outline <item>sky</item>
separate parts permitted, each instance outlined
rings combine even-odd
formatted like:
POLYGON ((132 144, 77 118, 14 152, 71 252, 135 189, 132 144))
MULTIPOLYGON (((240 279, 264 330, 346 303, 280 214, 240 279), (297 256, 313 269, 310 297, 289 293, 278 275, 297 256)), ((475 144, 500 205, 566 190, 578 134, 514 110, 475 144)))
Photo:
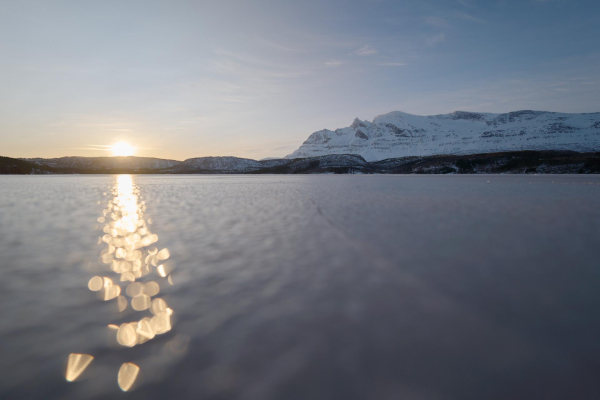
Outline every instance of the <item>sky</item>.
POLYGON ((3 0, 0 9, 0 155, 14 157, 110 156, 109 145, 124 141, 137 148, 135 155, 182 160, 193 157, 229 155, 256 159, 285 156, 295 150, 313 131, 349 126, 355 117, 368 120, 393 110, 422 115, 447 113, 459 110, 502 113, 524 109, 579 113, 600 111, 600 0, 414 0, 178 1, 104 1, 3 0))

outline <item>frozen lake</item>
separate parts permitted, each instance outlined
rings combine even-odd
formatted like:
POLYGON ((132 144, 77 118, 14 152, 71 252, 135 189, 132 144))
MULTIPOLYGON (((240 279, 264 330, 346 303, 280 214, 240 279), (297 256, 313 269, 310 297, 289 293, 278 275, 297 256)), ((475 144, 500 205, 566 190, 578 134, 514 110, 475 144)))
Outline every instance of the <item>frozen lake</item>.
POLYGON ((600 176, 414 176, 210 176, 87 176, 0 176, 0 246, 2 278, 0 282, 0 397, 8 399, 98 399, 112 396, 134 399, 325 399, 600 399, 600 176), (145 267, 150 271, 135 282, 158 282, 159 293, 149 299, 163 298, 170 309, 168 326, 152 320, 152 339, 142 342, 137 331, 133 347, 120 343, 129 340, 127 323, 160 316, 131 301, 147 299, 128 286, 145 267), (66 382, 65 371, 70 352, 90 355, 95 358, 74 382, 66 382), (115 228, 125 229, 134 220, 140 254, 131 249, 118 255, 115 228), (116 379, 122 363, 133 363, 141 369, 129 392, 123 394, 116 379), (110 277, 114 290, 89 291, 93 276, 110 277), (116 228, 107 205, 114 200, 125 214, 116 228), (169 259, 153 258, 166 247, 169 259))

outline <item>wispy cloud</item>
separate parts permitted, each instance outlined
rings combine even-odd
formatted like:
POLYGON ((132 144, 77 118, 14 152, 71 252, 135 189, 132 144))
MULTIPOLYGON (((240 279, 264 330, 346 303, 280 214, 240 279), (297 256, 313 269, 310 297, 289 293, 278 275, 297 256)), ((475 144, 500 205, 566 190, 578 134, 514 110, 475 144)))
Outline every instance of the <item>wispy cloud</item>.
POLYGON ((367 45, 364 46, 354 52, 356 54, 361 56, 365 56, 375 54, 377 53, 377 50, 376 50, 371 47, 367 45))
POLYGON ((223 102, 230 103, 240 103, 247 100, 247 98, 242 96, 237 96, 239 97, 221 97, 219 100, 223 102))
POLYGON ((326 66, 331 67, 337 67, 341 66, 344 62, 342 60, 338 60, 334 59, 333 60, 329 60, 324 63, 326 66))
POLYGON ((403 66, 407 65, 406 63, 402 62, 383 62, 385 63, 380 63, 377 65, 384 66, 403 66))
POLYGON ((299 70, 286 65, 279 66, 258 60, 255 60, 238 55, 232 56, 228 55, 223 59, 213 60, 209 61, 212 68, 217 73, 233 75, 250 77, 254 79, 294 78, 302 77, 311 74, 311 71, 305 69, 299 70))
POLYGON ((57 116, 59 120, 45 125, 49 127, 64 127, 69 126, 83 128, 101 129, 105 131, 124 132, 134 132, 137 130, 130 128, 126 128, 126 126, 136 127, 137 123, 122 117, 109 114, 75 113, 64 113, 57 116))
POLYGON ((105 149, 89 147, 76 147, 74 148, 70 148, 70 150, 77 150, 94 151, 110 151, 110 149, 105 149))
POLYGON ((302 52, 306 50, 297 46, 290 46, 281 42, 272 40, 260 36, 256 38, 256 43, 265 47, 286 52, 291 52, 293 53, 302 52))
MULTIPOLYGON (((277 155, 282 157, 297 149, 301 141, 297 140, 284 140, 286 141, 265 142, 257 142, 252 144, 256 147, 242 148, 238 149, 237 153, 246 157, 253 157, 257 159, 265 158, 265 154, 271 157, 277 155)), ((272 157, 276 159, 280 157, 272 157)))
POLYGON ((241 86, 232 83, 226 80, 221 79, 207 78, 202 78, 197 80, 178 83, 177 86, 183 89, 192 91, 199 90, 222 93, 233 93, 238 92, 241 88, 241 86))
POLYGON ((430 16, 425 18, 425 23, 428 25, 438 28, 446 28, 450 27, 450 23, 446 20, 438 17, 432 16, 430 16))
POLYGON ((488 22, 482 19, 467 13, 458 11, 453 14, 458 18, 465 20, 479 23, 483 24, 487 24, 488 22))
MULTIPOLYGON (((284 150, 295 150, 297 147, 298 142, 299 141, 295 140, 293 141, 289 141, 289 144, 282 146, 273 147, 263 146, 256 148, 241 149, 240 152, 249 153, 254 153, 259 152, 264 153, 265 151, 270 152, 272 152, 284 150)), ((283 142, 281 143, 285 143, 287 142, 283 142)))
MULTIPOLYGON (((76 150, 101 151, 112 151, 113 147, 113 145, 101 145, 85 144, 86 147, 71 148, 71 149, 76 150)), ((150 147, 142 147, 132 146, 133 149, 138 150, 154 150, 158 148, 150 147)))
POLYGON ((436 45, 445 41, 446 37, 445 33, 440 33, 426 39, 426 42, 428 46, 432 47, 436 45))
POLYGON ((109 149, 113 146, 111 145, 102 145, 86 144, 87 148, 91 150, 111 150, 109 149))
POLYGON ((258 65, 269 67, 275 66, 272 62, 268 61, 263 58, 257 57, 254 55, 240 52, 236 52, 230 51, 222 48, 218 48, 213 51, 217 55, 225 57, 229 59, 232 59, 249 64, 258 65))

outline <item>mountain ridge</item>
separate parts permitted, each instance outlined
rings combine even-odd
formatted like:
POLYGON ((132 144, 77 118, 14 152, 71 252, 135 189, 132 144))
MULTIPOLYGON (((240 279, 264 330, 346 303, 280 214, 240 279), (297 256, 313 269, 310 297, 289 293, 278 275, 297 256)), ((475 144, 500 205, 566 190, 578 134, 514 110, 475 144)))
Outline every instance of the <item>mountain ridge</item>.
POLYGON ((507 113, 480 113, 465 111, 456 111, 452 113, 422 116, 396 111, 376 116, 373 121, 361 120, 356 117, 350 126, 333 130, 323 129, 312 133, 300 147, 292 153, 284 157, 288 159, 312 157, 329 154, 357 154, 362 156, 368 161, 377 161, 385 159, 412 156, 454 155, 509 151, 536 150, 559 150, 587 152, 600 150, 600 112, 590 113, 564 113, 545 111, 521 110, 507 113))

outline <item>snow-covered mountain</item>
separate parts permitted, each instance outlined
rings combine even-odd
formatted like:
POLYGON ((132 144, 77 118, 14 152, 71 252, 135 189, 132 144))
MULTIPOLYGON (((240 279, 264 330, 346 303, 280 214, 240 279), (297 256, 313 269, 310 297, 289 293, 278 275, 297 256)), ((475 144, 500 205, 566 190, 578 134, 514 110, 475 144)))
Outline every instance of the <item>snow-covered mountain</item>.
POLYGON ((355 119, 351 126, 333 131, 325 129, 313 133, 296 151, 285 157, 289 159, 311 157, 332 154, 359 154, 368 161, 374 161, 397 157, 438 155, 445 154, 469 154, 508 151, 531 150, 570 150, 580 152, 600 151, 600 113, 572 114, 525 110, 501 114, 465 112, 460 110, 450 114, 426 116, 414 115, 397 111, 378 116, 372 122, 355 119))

